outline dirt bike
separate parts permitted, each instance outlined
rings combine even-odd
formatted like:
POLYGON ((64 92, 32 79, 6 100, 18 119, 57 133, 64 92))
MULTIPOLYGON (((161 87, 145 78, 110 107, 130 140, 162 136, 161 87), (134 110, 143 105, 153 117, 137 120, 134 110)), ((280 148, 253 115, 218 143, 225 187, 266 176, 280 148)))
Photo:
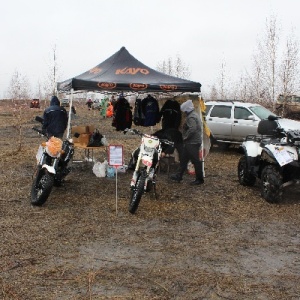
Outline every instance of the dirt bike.
MULTIPOLYGON (((35 127, 31 128, 38 132, 41 136, 45 137, 47 141, 42 143, 39 147, 36 155, 37 165, 33 178, 31 190, 31 205, 40 206, 44 204, 48 198, 52 190, 53 186, 60 186, 64 178, 68 175, 71 170, 68 163, 72 160, 74 153, 74 145, 71 139, 62 140, 58 138, 52 137, 49 138, 43 131, 35 127)), ((38 117, 35 119, 41 123, 42 118, 38 117)))
POLYGON ((134 160, 129 163, 134 165, 134 170, 130 185, 131 191, 131 198, 129 204, 129 212, 133 214, 135 213, 138 207, 141 200, 143 194, 147 192, 153 191, 155 198, 157 198, 156 187, 156 182, 157 172, 161 156, 162 156, 162 148, 163 144, 166 145, 174 146, 174 143, 166 139, 160 139, 156 137, 151 135, 145 134, 135 129, 125 129, 124 133, 130 132, 130 133, 138 135, 141 137, 141 144, 138 149, 136 149, 132 155, 132 160, 134 160))
POLYGON ((258 125, 258 135, 248 135, 242 145, 242 149, 244 154, 240 159, 238 165, 238 178, 241 185, 248 186, 253 186, 256 181, 256 177, 260 179, 261 196, 268 202, 273 203, 277 203, 281 201, 284 187, 300 182, 300 122, 287 119, 280 119, 279 117, 269 116, 268 120, 262 120, 258 125))

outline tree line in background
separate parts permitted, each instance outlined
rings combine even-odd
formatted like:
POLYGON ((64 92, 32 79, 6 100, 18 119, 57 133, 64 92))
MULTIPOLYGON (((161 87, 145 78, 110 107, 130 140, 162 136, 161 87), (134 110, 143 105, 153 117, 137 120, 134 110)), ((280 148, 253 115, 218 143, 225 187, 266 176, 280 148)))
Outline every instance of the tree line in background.
MULTIPOLYGON (((252 58, 252 66, 251 70, 247 70, 241 75, 237 81, 232 81, 229 75, 227 74, 226 61, 222 61, 218 77, 215 83, 211 86, 210 91, 203 94, 204 100, 239 100, 247 102, 256 102, 268 107, 273 108, 279 95, 285 99, 300 92, 299 59, 299 43, 296 39, 292 30, 284 44, 280 49, 281 42, 280 35, 281 30, 276 17, 272 16, 266 20, 266 25, 261 39, 259 40, 252 58)), ((183 78, 188 79, 190 74, 189 68, 183 62, 179 55, 175 60, 169 59, 159 63, 157 69, 167 74, 183 78)))
MULTIPOLYGON (((248 102, 255 102, 270 107, 275 104, 277 98, 280 94, 283 98, 296 94, 300 92, 299 61, 299 44, 292 31, 284 43, 283 47, 279 47, 282 43, 280 36, 281 30, 276 17, 272 16, 266 20, 266 23, 262 38, 258 41, 252 60, 252 66, 251 70, 246 70, 240 76, 237 81, 232 81, 227 73, 226 62, 222 62, 218 77, 215 83, 210 87, 210 91, 203 95, 205 100, 240 100, 248 102)), ((53 49, 53 60, 49 65, 49 71, 42 83, 38 82, 36 93, 32 93, 28 79, 17 71, 13 74, 7 93, 10 99, 20 100, 33 98, 48 99, 53 95, 58 76, 58 68, 56 50, 56 45, 53 49)), ((186 79, 190 77, 190 68, 183 61, 179 54, 174 58, 169 58, 158 63, 156 69, 166 74, 186 79)))
POLYGON ((226 72, 226 61, 222 62, 219 76, 217 82, 211 86, 210 94, 204 96, 212 100, 222 100, 227 99, 236 100, 238 99, 247 102, 255 102, 273 108, 279 95, 285 99, 300 92, 299 61, 299 43, 292 30, 284 43, 280 39, 280 34, 281 30, 276 17, 273 16, 266 20, 266 26, 262 38, 259 40, 252 59, 252 66, 251 70, 246 70, 236 82, 232 82, 226 72))
POLYGON ((56 50, 56 44, 53 48, 53 62, 52 59, 49 63, 48 71, 43 81, 44 82, 38 82, 35 92, 32 91, 29 81, 26 75, 21 74, 17 69, 12 76, 7 92, 7 97, 13 101, 16 100, 26 100, 34 98, 43 99, 50 99, 51 95, 55 95, 56 84, 58 77, 58 66, 56 50))

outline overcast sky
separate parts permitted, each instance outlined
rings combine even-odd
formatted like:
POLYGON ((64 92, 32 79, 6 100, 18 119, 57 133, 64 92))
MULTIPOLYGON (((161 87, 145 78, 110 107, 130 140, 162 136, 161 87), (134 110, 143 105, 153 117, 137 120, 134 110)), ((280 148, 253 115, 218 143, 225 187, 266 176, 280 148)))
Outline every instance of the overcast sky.
POLYGON ((59 80, 64 80, 78 75, 95 66, 115 53, 123 46, 136 58, 151 68, 156 69, 158 63, 179 54, 184 63, 189 66, 191 73, 190 80, 201 82, 203 91, 207 91, 220 74, 221 64, 224 60, 228 74, 232 77, 237 77, 246 69, 250 69, 252 58, 258 39, 263 37, 263 32, 266 26, 266 19, 275 16, 281 27, 281 36, 282 42, 294 27, 296 39, 300 41, 300 0, 294 0, 105 0, 51 0, 12 0, 2 3, 0 22, 0 54, 1 59, 0 72, 0 98, 5 97, 12 75, 17 71, 30 80, 32 91, 37 90, 38 81, 44 82, 51 65, 55 45, 60 76, 59 80))

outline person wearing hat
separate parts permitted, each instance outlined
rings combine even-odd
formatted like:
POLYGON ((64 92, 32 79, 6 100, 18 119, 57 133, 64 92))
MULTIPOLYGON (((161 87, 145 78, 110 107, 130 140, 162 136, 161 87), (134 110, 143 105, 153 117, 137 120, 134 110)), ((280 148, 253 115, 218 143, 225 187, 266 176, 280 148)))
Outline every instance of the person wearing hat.
POLYGON ((68 116, 67 112, 64 107, 60 107, 60 102, 57 96, 52 96, 50 103, 50 106, 45 109, 43 117, 43 131, 47 132, 48 137, 54 136, 59 138, 63 138, 63 135, 67 127, 68 120, 68 116))
POLYGON ((188 162, 191 161, 194 166, 196 176, 195 180, 190 183, 192 185, 199 185, 204 183, 203 175, 202 164, 199 157, 199 152, 202 141, 202 123, 199 114, 196 113, 194 107, 192 100, 189 99, 180 106, 180 110, 186 114, 185 122, 183 125, 183 129, 182 133, 183 139, 183 145, 182 154, 180 160, 180 166, 178 172, 170 176, 170 179, 177 182, 181 182, 183 175, 187 169, 188 162))

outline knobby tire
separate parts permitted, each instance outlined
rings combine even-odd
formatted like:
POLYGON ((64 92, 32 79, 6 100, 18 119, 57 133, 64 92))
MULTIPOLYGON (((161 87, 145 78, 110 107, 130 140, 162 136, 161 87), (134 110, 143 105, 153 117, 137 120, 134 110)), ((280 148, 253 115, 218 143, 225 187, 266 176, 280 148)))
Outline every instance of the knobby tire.
POLYGON ((244 186, 252 186, 254 185, 256 181, 256 177, 253 175, 249 173, 248 169, 246 156, 242 156, 239 161, 238 164, 238 175, 239 183, 244 186))
POLYGON ((282 200, 283 190, 282 188, 283 180, 281 173, 280 173, 275 165, 268 165, 262 170, 261 179, 261 194, 262 196, 267 202, 272 203, 277 203, 281 201, 282 200))
POLYGON ((143 171, 139 176, 138 176, 136 185, 132 192, 131 199, 129 205, 129 212, 133 214, 135 213, 138 207, 142 196, 144 192, 144 188, 146 177, 146 176, 143 171))
POLYGON ((53 175, 48 173, 47 170, 38 168, 34 179, 32 184, 31 195, 31 204, 36 206, 40 206, 44 204, 48 198, 52 190, 52 188, 54 184, 54 177, 53 175))

